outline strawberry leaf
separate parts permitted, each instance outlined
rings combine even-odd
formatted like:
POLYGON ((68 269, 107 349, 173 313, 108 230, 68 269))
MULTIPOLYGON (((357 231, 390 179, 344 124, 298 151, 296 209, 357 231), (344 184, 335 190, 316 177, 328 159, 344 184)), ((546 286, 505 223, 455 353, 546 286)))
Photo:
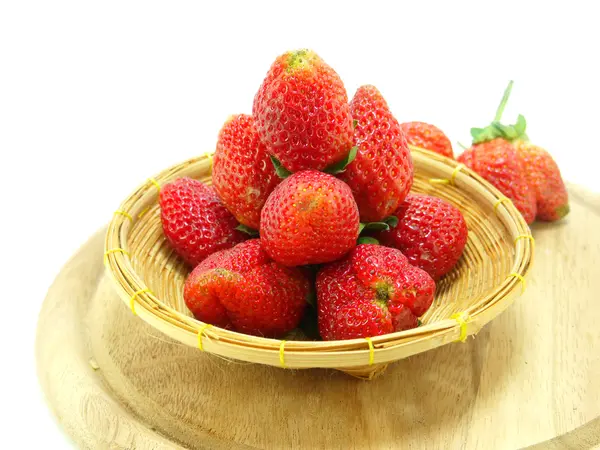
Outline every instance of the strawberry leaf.
POLYGON ((354 119, 353 120, 353 128, 356 128, 358 125, 358 120, 354 119))
POLYGON ((289 170, 285 168, 277 158, 270 154, 270 158, 273 165, 275 169, 276 173, 280 178, 284 179, 291 175, 293 173, 289 171, 289 170))
POLYGON ((259 235, 259 233, 258 231, 247 226, 246 225, 240 224, 235 229, 249 235, 250 236, 255 237, 259 235))
POLYGON ((361 222, 360 224, 359 222, 359 235, 361 234, 364 229, 366 225, 366 224, 361 222))
POLYGON ((376 239, 372 237, 366 236, 361 236, 363 237, 359 237, 357 241, 357 245, 360 244, 371 244, 378 245, 379 243, 380 242, 376 239))
POLYGON ((519 114, 517 120, 516 125, 515 123, 514 127, 517 133, 518 137, 524 136, 525 135, 526 127, 526 121, 523 115, 519 114))
POLYGON ((399 221, 397 217, 393 215, 392 215, 390 216, 389 216, 383 220, 386 224, 388 224, 390 228, 394 228, 398 225, 399 221))
POLYGON ((417 327, 419 327, 423 325, 423 322, 419 319, 417 319, 417 327))
POLYGON ((331 174, 336 174, 344 172, 347 166, 356 158, 358 147, 354 145, 350 150, 346 157, 340 161, 331 165, 324 169, 324 172, 331 174))

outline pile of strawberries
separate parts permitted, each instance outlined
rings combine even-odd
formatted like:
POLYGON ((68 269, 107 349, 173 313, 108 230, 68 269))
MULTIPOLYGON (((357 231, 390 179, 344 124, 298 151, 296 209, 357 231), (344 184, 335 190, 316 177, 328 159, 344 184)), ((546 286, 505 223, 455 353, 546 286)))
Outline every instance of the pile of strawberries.
MULTIPOLYGON (((414 179, 409 144, 454 157, 449 138, 434 126, 420 122, 398 124, 382 95, 374 86, 361 86, 350 102, 340 76, 313 51, 301 50, 286 53, 276 58, 254 98, 252 115, 230 116, 219 133, 213 165, 212 187, 190 178, 180 178, 161 188, 160 201, 163 230, 171 246, 193 269, 184 286, 184 301, 196 318, 210 324, 248 334, 269 337, 282 337, 301 326, 310 338, 329 340, 369 337, 417 327, 420 318, 432 305, 437 281, 457 265, 467 240, 467 227, 460 210, 439 198, 409 192, 414 179), (317 328, 318 332, 312 336, 308 330, 317 328)), ((494 147, 494 155, 500 154, 498 140, 504 139, 502 146, 513 146, 505 136, 482 128, 478 133, 493 136, 491 143, 483 139, 461 159, 494 183, 494 176, 502 177, 502 171, 487 165, 492 158, 482 146, 494 147)), ((510 177, 506 193, 519 207, 515 192, 521 188, 510 177)), ((537 207, 538 215, 563 213, 554 207, 537 207)))

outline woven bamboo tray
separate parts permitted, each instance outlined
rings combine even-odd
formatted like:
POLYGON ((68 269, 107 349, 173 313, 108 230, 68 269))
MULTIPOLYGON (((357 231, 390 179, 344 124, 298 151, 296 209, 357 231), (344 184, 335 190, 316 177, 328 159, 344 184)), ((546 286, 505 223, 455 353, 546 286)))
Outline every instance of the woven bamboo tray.
POLYGON ((181 176, 189 176, 210 183, 211 155, 205 155, 174 166, 149 179, 124 201, 110 222, 105 239, 105 264, 120 296, 133 313, 161 332, 185 344, 225 358, 294 369, 315 368, 334 368, 362 378, 370 379, 384 371, 388 363, 456 341, 478 332, 483 326, 501 313, 524 291, 526 276, 532 264, 534 243, 527 225, 515 207, 492 186, 476 174, 454 161, 419 148, 411 148, 416 173, 412 191, 439 196, 457 206, 464 214, 469 230, 469 238, 462 258, 452 272, 439 282, 435 300, 429 311, 421 318, 423 325, 415 329, 364 339, 322 342, 266 339, 208 326, 192 317, 184 302, 181 291, 190 269, 172 251, 163 235, 157 196, 161 185, 181 176))

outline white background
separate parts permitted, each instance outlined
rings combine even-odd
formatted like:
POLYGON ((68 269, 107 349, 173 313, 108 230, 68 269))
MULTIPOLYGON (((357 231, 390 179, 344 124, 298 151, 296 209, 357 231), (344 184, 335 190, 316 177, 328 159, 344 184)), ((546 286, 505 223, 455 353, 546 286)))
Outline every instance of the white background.
POLYGON ((0 373, 0 414, 3 418, 2 448, 69 448, 68 439, 61 433, 45 407, 36 379, 33 354, 35 321, 46 290, 66 259, 97 229, 107 222, 120 202, 133 188, 166 166, 212 149, 220 126, 231 113, 250 112, 253 96, 274 58, 285 50, 310 46, 341 74, 351 97, 360 84, 376 84, 400 121, 423 120, 437 124, 454 140, 468 142, 470 126, 482 126, 491 120, 508 79, 516 80, 505 118, 511 122, 520 111, 529 120, 528 136, 554 153, 566 178, 600 192, 597 163, 600 92, 598 63, 600 34, 593 2, 403 2, 347 1, 342 3, 300 0, 279 3, 175 1, 115 2, 15 1, 0 2, 0 83, 1 253, 2 299, 0 330, 3 355, 0 373))

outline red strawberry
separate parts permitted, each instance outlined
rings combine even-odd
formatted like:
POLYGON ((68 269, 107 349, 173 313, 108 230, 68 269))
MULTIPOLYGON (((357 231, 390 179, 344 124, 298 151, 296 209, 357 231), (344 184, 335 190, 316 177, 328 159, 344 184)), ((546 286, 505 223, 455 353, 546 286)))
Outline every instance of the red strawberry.
POLYGON ((195 266, 211 254, 217 251, 230 248, 248 237, 235 229, 238 223, 234 217, 221 202, 212 188, 205 185, 200 181, 184 177, 163 186, 160 191, 160 198, 161 216, 164 234, 173 248, 188 264, 195 266))
POLYGON ((569 213, 568 193, 560 173, 558 166, 550 154, 542 148, 523 140, 516 140, 514 143, 519 159, 527 178, 530 187, 535 194, 537 205, 537 219, 545 221, 554 221, 559 220, 569 213))
POLYGON ((260 212, 270 193, 281 180, 277 175, 266 151, 266 147, 260 142, 252 116, 241 114, 230 118, 220 131, 215 154, 212 180, 216 191, 225 205, 240 223, 254 229, 259 229, 260 212))
POLYGON ((279 337, 296 328, 300 321, 310 292, 310 284, 301 270, 282 266, 272 261, 261 247, 259 239, 253 239, 240 244, 231 249, 218 252, 207 258, 194 269, 186 281, 184 289, 184 298, 187 306, 197 319, 224 328, 229 328, 248 334, 270 337, 279 337))
POLYGON ((399 220, 398 225, 388 231, 382 231, 376 237, 382 244, 399 249, 407 258, 409 263, 424 270, 435 280, 449 272, 456 264, 460 258, 467 241, 468 233, 466 223, 462 214, 457 208, 442 199, 422 194, 409 194, 402 205, 395 214, 399 220))
POLYGON ((350 103, 351 112, 356 124, 354 132, 355 142, 359 149, 356 157, 339 176, 352 190, 359 209, 361 220, 365 222, 374 222, 382 220, 396 210, 411 188, 413 179, 413 165, 409 150, 398 123, 390 111, 384 98, 375 86, 361 86, 350 103))
POLYGON ((321 170, 344 159, 352 148, 352 122, 345 89, 339 75, 315 53, 309 50, 298 50, 283 54, 275 60, 254 99, 253 114, 259 135, 272 154, 277 157, 283 166, 292 172, 308 169, 321 170))
POLYGON ((325 340, 337 340, 370 337, 413 328, 418 325, 417 317, 423 315, 431 306, 435 291, 435 283, 427 273, 409 264, 406 258, 399 250, 371 244, 358 245, 345 259, 326 265, 317 275, 318 320, 320 335, 325 340))
POLYGON ((475 145, 461 154, 457 159, 489 182, 513 202, 515 206, 521 213, 528 224, 534 221, 536 214, 536 204, 535 193, 529 186, 525 173, 519 162, 517 154, 513 145, 501 137, 475 145))
POLYGON ((411 145, 438 153, 449 158, 453 158, 453 151, 451 142, 448 138, 440 129, 433 125, 422 122, 408 122, 400 125, 403 131, 409 145, 411 145))
POLYGON ((294 266, 330 262, 343 256, 355 246, 359 231, 359 218, 357 205, 348 186, 333 176, 317 171, 301 171, 290 176, 277 186, 266 202, 261 214, 260 235, 263 246, 267 253, 276 261, 287 266, 294 266))
MULTIPOLYGON (((510 81, 498 106, 494 120, 490 125, 484 128, 472 128, 471 133, 474 145, 489 142, 505 141, 512 144, 524 177, 532 192, 536 205, 537 213, 532 214, 541 220, 554 221, 562 218, 569 213, 568 194, 557 165, 549 153, 543 149, 530 143, 526 133, 526 119, 519 114, 515 125, 503 125, 500 120, 512 89, 513 81, 510 81)), ((529 224, 534 218, 528 210, 526 218, 529 224)), ((519 208, 524 215, 526 214, 519 208)))

